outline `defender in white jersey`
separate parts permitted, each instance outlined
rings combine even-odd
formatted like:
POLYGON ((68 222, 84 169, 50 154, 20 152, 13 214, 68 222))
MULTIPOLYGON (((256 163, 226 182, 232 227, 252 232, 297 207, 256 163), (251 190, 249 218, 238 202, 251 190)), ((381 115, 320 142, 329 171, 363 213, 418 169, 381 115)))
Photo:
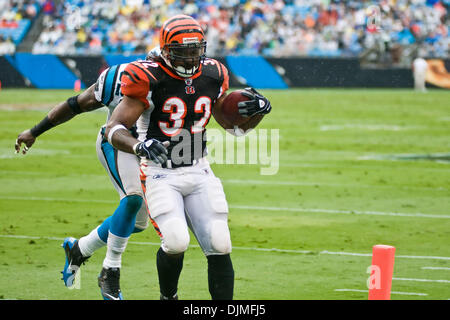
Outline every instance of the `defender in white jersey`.
MULTIPOLYGON (((102 272, 98 278, 104 299, 123 299, 120 291, 116 294, 109 294, 109 292, 117 292, 116 288, 108 288, 106 278, 115 276, 121 265, 121 255, 125 249, 127 241, 131 233, 142 231, 148 227, 149 217, 143 198, 143 194, 139 176, 139 161, 136 156, 113 148, 104 137, 105 125, 99 131, 96 144, 98 158, 106 170, 120 197, 120 204, 112 216, 108 217, 105 221, 86 236, 79 239, 71 238, 65 238, 63 245, 66 255, 66 262, 62 272, 65 285, 69 287, 73 285, 75 275, 82 263, 86 260, 98 249, 108 244, 108 248, 102 272)), ((16 153, 20 152, 22 143, 26 146, 21 150, 24 155, 34 143, 37 137, 44 132, 75 117, 79 113, 92 111, 107 105, 108 111, 107 120, 122 99, 120 87, 122 73, 127 64, 113 66, 103 71, 96 83, 78 96, 72 97, 54 107, 42 121, 34 127, 19 134, 15 146, 16 153)), ((137 131, 133 127, 130 131, 137 138, 137 131)))

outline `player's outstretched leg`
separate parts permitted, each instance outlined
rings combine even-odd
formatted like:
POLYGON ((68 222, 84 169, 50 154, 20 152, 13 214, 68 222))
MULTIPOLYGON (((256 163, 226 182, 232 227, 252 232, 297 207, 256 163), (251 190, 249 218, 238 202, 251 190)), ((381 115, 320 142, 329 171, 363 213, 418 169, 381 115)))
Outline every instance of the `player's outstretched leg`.
POLYGON ((160 247, 157 253, 157 267, 160 289, 160 300, 178 300, 177 289, 179 279, 181 271, 183 266, 184 252, 176 254, 168 254, 163 251, 160 247))
POLYGON ((122 254, 125 250, 129 238, 135 228, 136 219, 136 215, 141 207, 143 200, 141 196, 137 195, 129 195, 122 199, 119 206, 116 210, 111 218, 109 232, 107 242, 107 249, 106 256, 103 262, 103 268, 99 276, 98 282, 103 298, 108 300, 115 299, 123 299, 120 287, 120 276, 121 260, 122 254))
POLYGON ((231 259, 230 254, 226 254, 224 255, 211 255, 207 256, 208 266, 208 279, 209 289, 211 296, 213 300, 233 300, 234 280, 234 271, 231 259))
MULTIPOLYGON (((65 264, 62 272, 63 276, 62 280, 67 287, 72 287, 76 274, 81 266, 89 257, 93 255, 95 251, 105 246, 106 246, 109 233, 111 216, 103 221, 103 223, 94 229, 87 235, 82 237, 78 240, 71 237, 66 238, 62 246, 65 252, 65 264)), ((142 213, 140 212, 139 222, 137 221, 132 233, 137 233, 142 231, 147 228, 146 210, 145 208, 141 208, 142 213)))
MULTIPOLYGON (((93 255, 95 251, 107 245, 107 241, 109 233, 110 227, 111 216, 104 220, 102 224, 97 227, 93 230, 87 235, 79 239, 78 244, 80 250, 83 257, 89 257, 93 255)), ((136 221, 136 225, 132 233, 137 233, 141 232, 147 228, 147 220, 142 217, 144 214, 140 214, 140 222, 136 221)), ((145 211, 141 207, 141 211, 145 211)), ((145 213, 146 216, 146 209, 145 213)))
POLYGON ((71 287, 74 283, 75 277, 80 267, 90 256, 84 256, 82 255, 78 244, 78 240, 72 237, 67 237, 63 242, 62 246, 65 252, 65 264, 62 273, 63 277, 62 279, 67 287, 71 287))
POLYGON ((83 256, 91 256, 97 250, 105 246, 106 246, 108 233, 109 231, 111 217, 109 217, 103 221, 104 222, 89 233, 89 234, 85 236, 80 238, 79 243, 80 250, 83 256))

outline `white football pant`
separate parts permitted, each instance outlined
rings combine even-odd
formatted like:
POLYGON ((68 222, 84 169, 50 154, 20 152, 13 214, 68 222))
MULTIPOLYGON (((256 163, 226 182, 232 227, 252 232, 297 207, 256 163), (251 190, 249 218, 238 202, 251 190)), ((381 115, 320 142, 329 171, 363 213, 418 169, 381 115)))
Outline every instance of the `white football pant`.
POLYGON ((146 159, 141 160, 141 181, 145 182, 143 186, 146 201, 153 224, 161 239, 161 246, 164 251, 169 254, 181 253, 187 250, 190 240, 188 226, 195 236, 205 255, 223 255, 231 252, 231 243, 228 225, 228 206, 220 179, 215 176, 206 158, 201 158, 195 165, 171 169, 165 168, 146 159))

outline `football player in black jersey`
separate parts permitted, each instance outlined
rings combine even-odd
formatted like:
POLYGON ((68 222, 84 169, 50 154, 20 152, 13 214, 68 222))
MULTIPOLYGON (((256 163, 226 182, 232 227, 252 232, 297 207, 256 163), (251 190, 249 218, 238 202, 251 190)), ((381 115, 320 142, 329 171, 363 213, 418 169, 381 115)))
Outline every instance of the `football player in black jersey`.
MULTIPOLYGON (((141 156, 141 179, 146 201, 153 224, 161 239, 161 246, 157 253, 157 264, 161 299, 177 299, 178 280, 183 264, 184 253, 189 244, 188 226, 195 236, 207 258, 209 291, 213 299, 233 299, 234 272, 231 260, 231 243, 228 225, 228 206, 221 182, 213 173, 206 158, 206 127, 212 113, 223 127, 230 126, 220 119, 219 109, 228 88, 228 71, 220 62, 205 57, 206 47, 203 31, 198 22, 189 16, 177 15, 166 21, 160 31, 161 58, 130 63, 124 71, 121 84, 123 99, 113 113, 107 125, 105 135, 114 148, 141 156), (136 121, 141 142, 133 137, 128 130, 136 121)), ((254 106, 264 106, 245 116, 252 117, 256 112, 260 116, 270 111, 270 103, 266 98, 249 90, 254 106)))

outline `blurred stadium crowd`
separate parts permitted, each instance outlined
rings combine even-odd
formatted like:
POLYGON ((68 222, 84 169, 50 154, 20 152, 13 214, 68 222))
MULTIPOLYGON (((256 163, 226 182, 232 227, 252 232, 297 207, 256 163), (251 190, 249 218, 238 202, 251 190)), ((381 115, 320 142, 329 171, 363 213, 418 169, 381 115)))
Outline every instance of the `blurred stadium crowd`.
POLYGON ((154 0, 69 0, 65 1, 49 0, 0 0, 0 54, 12 54, 23 39, 31 23, 39 15, 43 15, 40 25, 41 30, 31 49, 32 53, 73 54, 106 54, 111 53, 142 54, 158 44, 158 31, 163 21, 173 15, 182 13, 193 16, 205 27, 208 44, 208 56, 220 56, 237 54, 246 55, 260 54, 275 57, 292 56, 331 56, 348 57, 363 56, 375 59, 384 59, 383 52, 390 52, 389 59, 395 61, 402 58, 402 49, 413 47, 421 56, 448 58, 450 54, 449 16, 450 0, 384 0, 380 1, 326 0, 154 0))

